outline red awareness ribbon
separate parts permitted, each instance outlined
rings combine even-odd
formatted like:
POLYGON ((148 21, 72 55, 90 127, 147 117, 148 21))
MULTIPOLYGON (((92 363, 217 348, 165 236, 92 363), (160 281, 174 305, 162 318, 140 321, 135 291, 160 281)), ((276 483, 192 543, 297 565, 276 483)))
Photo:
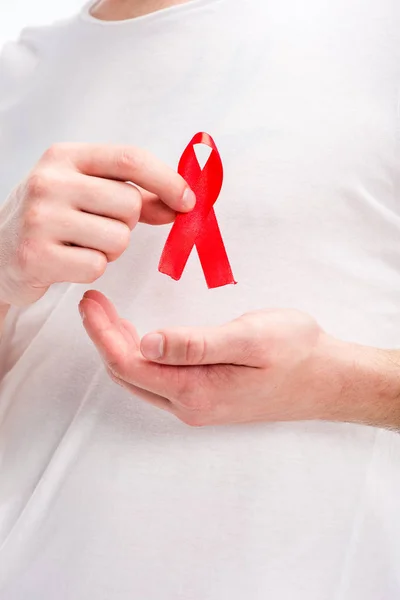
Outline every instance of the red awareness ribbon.
POLYGON ((221 158, 216 146, 211 136, 203 132, 199 132, 194 136, 185 149, 179 161, 178 172, 186 181, 196 196, 196 207, 188 213, 181 213, 177 215, 163 250, 159 265, 159 271, 176 280, 180 279, 192 249, 196 247, 208 288, 213 288, 236 283, 233 276, 214 210, 213 206, 219 196, 223 180, 223 170, 221 158), (196 157, 193 146, 201 143, 210 147, 212 151, 202 171, 196 157))

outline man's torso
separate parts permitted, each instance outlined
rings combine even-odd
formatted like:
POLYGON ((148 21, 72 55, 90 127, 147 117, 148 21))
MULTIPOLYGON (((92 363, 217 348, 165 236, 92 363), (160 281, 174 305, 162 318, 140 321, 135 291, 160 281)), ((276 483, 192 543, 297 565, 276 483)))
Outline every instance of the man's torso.
POLYGON ((314 315, 328 332, 349 340, 384 347, 398 346, 400 318, 399 103, 399 12, 393 0, 260 3, 231 0, 201 0, 124 23, 100 23, 87 17, 40 31, 26 32, 24 47, 8 47, 3 66, 4 93, 0 101, 1 197, 5 197, 52 142, 69 141, 132 144, 145 147, 174 167, 194 132, 206 131, 213 136, 223 159, 225 180, 215 209, 238 286, 207 290, 196 253, 192 254, 179 284, 160 274, 156 268, 169 228, 139 225, 125 254, 92 286, 60 284, 32 308, 10 310, 0 350, 3 377, 0 387, 0 596, 6 600, 37 598, 121 600, 125 598, 211 600, 223 598, 337 600, 396 598, 400 590, 397 572, 400 526, 396 506, 400 444, 395 434, 356 426, 322 423, 269 424, 193 429, 129 395, 109 380, 81 325, 77 305, 87 286, 99 289, 112 299, 123 316, 135 322, 141 334, 164 325, 217 324, 252 309, 272 306, 300 308, 314 315), (21 68, 18 82, 10 82, 9 69, 21 68))

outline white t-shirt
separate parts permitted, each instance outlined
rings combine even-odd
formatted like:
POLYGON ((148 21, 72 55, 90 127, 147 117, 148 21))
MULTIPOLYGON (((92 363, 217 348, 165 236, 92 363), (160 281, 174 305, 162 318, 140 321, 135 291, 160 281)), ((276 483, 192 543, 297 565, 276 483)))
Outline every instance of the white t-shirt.
POLYGON ((56 284, 36 305, 9 311, 0 348, 0 600, 398 600, 400 593, 400 436, 394 433, 355 425, 314 422, 192 428, 129 394, 110 380, 98 355, 84 330, 76 307, 86 288, 99 288, 142 333, 162 326, 219 324, 255 308, 294 307, 311 313, 330 334, 349 340, 381 347, 400 346, 400 157, 399 153, 400 27, 398 0, 196 0, 125 22, 102 22, 89 15, 89 6, 72 19, 47 27, 24 30, 19 41, 4 47, 0 71, 0 196, 3 200, 53 142, 67 141, 132 144, 145 147, 173 167, 194 133, 204 130, 213 136, 222 157, 226 179, 215 209, 237 284, 208 291, 195 251, 179 283, 158 272, 157 266, 170 227, 137 226, 129 248, 94 285, 56 284))

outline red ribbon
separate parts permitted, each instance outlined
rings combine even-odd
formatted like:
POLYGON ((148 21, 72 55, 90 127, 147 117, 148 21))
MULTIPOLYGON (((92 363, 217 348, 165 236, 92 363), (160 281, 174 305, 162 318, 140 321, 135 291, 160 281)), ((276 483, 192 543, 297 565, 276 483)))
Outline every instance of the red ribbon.
POLYGON ((223 180, 223 170, 221 158, 216 146, 210 135, 200 131, 194 136, 185 149, 179 161, 178 172, 186 181, 196 196, 196 206, 191 212, 178 214, 166 242, 159 264, 159 271, 176 280, 180 279, 193 247, 196 247, 208 288, 213 288, 236 283, 229 262, 213 207, 220 193, 223 180), (202 143, 210 147, 212 151, 202 171, 196 157, 193 146, 202 143))

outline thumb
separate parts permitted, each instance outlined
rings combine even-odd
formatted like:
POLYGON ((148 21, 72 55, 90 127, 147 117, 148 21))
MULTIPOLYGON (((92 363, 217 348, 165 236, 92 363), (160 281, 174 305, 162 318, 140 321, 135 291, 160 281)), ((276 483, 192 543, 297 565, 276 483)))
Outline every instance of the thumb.
POLYGON ((221 326, 202 328, 192 328, 186 327, 162 330, 145 335, 141 340, 140 349, 144 357, 149 360, 164 364, 175 365, 196 365, 229 364, 252 366, 257 367, 262 365, 262 359, 258 351, 260 336, 256 335, 254 329, 247 326, 245 318, 235 320, 221 326))
POLYGON ((114 305, 103 295, 99 291, 91 290, 85 293, 79 305, 79 309, 85 329, 100 354, 111 370, 118 372, 123 370, 133 352, 137 352, 139 345, 139 337, 133 325, 119 317, 114 305))

